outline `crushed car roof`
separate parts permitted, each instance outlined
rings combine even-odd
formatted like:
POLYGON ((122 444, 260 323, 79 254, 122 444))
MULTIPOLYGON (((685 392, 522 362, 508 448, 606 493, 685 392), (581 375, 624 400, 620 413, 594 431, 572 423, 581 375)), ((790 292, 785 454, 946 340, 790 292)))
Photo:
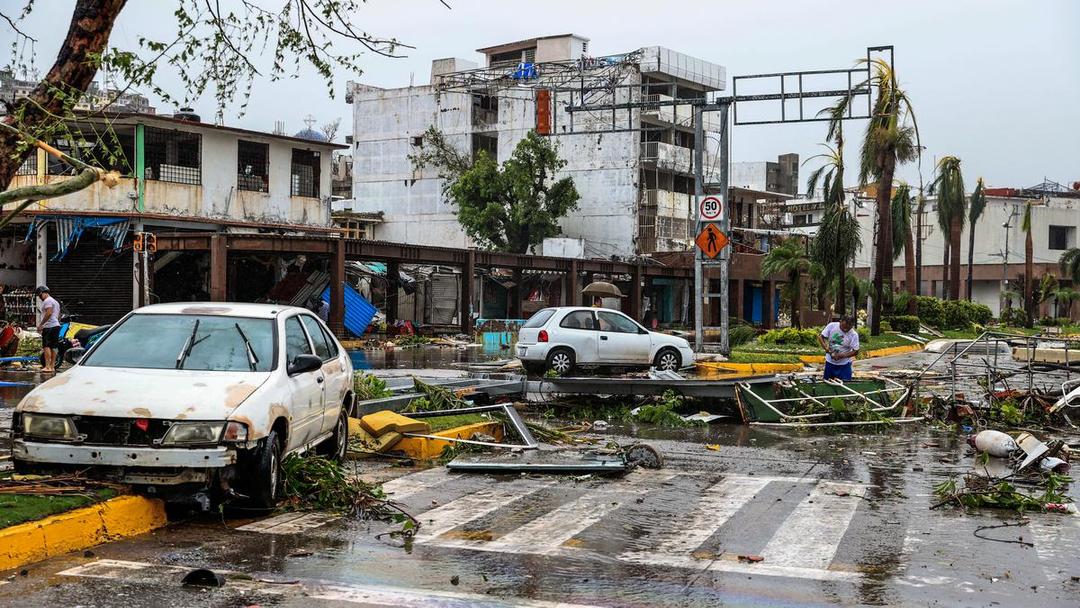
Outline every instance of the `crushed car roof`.
POLYGON ((156 304, 140 308, 134 312, 138 314, 170 314, 227 316, 256 318, 274 318, 286 311, 303 309, 286 305, 240 303, 218 302, 179 302, 175 303, 156 304))

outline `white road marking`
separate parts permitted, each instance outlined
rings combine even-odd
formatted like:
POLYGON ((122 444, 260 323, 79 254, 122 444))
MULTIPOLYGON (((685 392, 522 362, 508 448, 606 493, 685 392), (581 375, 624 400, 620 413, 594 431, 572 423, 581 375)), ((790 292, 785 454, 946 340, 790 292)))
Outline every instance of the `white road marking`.
POLYGON ((340 518, 336 515, 323 513, 286 513, 280 515, 261 520, 236 528, 236 530, 269 534, 293 534, 318 527, 340 518))
POLYGON ((606 515, 648 491, 596 491, 588 493, 551 511, 544 515, 526 523, 509 533, 492 541, 461 539, 450 539, 439 541, 440 546, 466 547, 486 551, 538 554, 555 554, 561 552, 563 544, 578 534, 599 521, 606 515))
MULTIPOLYGON (((511 598, 503 598, 463 592, 358 584, 324 584, 302 579, 297 585, 281 585, 261 582, 257 580, 230 579, 228 584, 232 587, 254 590, 269 594, 362 604, 371 604, 426 608, 434 606, 448 608, 463 608, 475 606, 495 607, 550 608, 590 608, 586 606, 557 602, 511 598)), ((164 577, 174 578, 180 573, 187 572, 190 568, 178 566, 103 559, 59 572, 62 576, 121 581, 130 583, 158 581, 164 577)), ((224 576, 236 572, 219 570, 224 576)))
POLYGON ((555 480, 550 480, 524 486, 513 482, 497 484, 494 488, 480 490, 416 516, 421 523, 419 531, 414 538, 416 542, 428 541, 470 521, 477 519, 512 502, 534 493, 553 484, 555 480))
POLYGON ((767 563, 771 565, 824 570, 828 568, 866 490, 865 485, 821 481, 782 524, 779 529, 762 551, 762 555, 767 563))
POLYGON ((774 479, 766 477, 753 477, 732 475, 725 478, 709 488, 704 492, 699 503, 687 517, 680 519, 677 527, 666 530, 656 538, 657 544, 648 550, 626 552, 618 558, 641 563, 649 563, 659 554, 690 558, 691 553, 707 540, 729 519, 774 479))
POLYGON ((436 467, 424 471, 408 474, 383 483, 381 487, 390 499, 396 501, 402 501, 413 495, 429 490, 434 486, 450 478, 448 471, 445 467, 436 467))

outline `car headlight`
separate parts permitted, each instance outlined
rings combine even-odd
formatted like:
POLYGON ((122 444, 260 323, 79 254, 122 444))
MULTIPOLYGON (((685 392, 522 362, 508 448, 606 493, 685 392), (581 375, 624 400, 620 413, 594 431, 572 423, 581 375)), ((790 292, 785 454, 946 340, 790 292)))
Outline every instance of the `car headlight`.
POLYGON ((65 440, 75 440, 78 435, 73 421, 68 416, 43 415, 23 412, 22 417, 22 428, 24 436, 65 440))
POLYGON ((222 421, 213 421, 211 422, 176 422, 171 425, 161 441, 161 445, 198 444, 218 443, 226 423, 222 421))

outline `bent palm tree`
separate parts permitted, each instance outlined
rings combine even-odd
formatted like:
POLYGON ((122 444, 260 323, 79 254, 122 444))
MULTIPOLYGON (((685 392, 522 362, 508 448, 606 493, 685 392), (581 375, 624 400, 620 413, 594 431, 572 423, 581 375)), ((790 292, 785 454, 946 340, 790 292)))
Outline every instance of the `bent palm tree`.
MULTIPOLYGON (((902 183, 895 188, 891 204, 891 219, 893 234, 893 259, 899 257, 900 253, 904 253, 906 291, 910 296, 914 296, 916 279, 915 272, 914 247, 911 220, 912 211, 910 189, 906 183, 902 183)), ((908 297, 908 313, 914 313, 916 302, 913 297, 908 297)))
MULTIPOLYGON (((879 236, 875 252, 874 293, 870 332, 874 335, 880 334, 881 309, 886 296, 886 282, 892 282, 892 233, 890 208, 894 175, 898 165, 913 161, 919 157, 921 149, 917 125, 911 103, 905 91, 899 87, 895 72, 890 64, 880 59, 860 60, 859 64, 868 64, 871 74, 868 84, 877 91, 861 150, 859 180, 860 184, 866 184, 872 179, 876 180, 877 232, 879 236)), ((848 97, 838 103, 830 121, 830 134, 842 119, 853 97, 848 97)))
POLYGON ((859 223, 846 205, 843 184, 844 178, 843 145, 842 132, 838 123, 835 130, 830 130, 830 138, 838 142, 836 149, 826 145, 828 152, 812 157, 805 162, 818 158, 824 159, 825 163, 810 174, 807 183, 807 190, 812 196, 817 190, 818 183, 822 185, 824 211, 818 231, 811 248, 811 259, 821 267, 820 283, 831 286, 835 281, 839 283, 839 288, 834 294, 837 315, 843 316, 846 312, 845 286, 847 265, 861 249, 861 236, 859 223))
POLYGON ((1059 259, 1059 264, 1063 277, 1069 278, 1073 283, 1074 287, 1080 286, 1080 248, 1070 248, 1063 252, 1059 259))
POLYGON ((776 274, 785 275, 787 280, 783 289, 786 297, 790 300, 792 324, 801 330, 800 307, 802 297, 801 288, 802 274, 811 271, 811 262, 803 245, 796 239, 788 239, 770 249, 762 263, 762 275, 767 277, 776 274))
POLYGON ((968 221, 969 243, 967 267, 967 300, 972 301, 973 273, 973 264, 975 241, 975 228, 977 223, 986 207, 986 199, 984 191, 984 183, 982 177, 978 178, 976 187, 971 196, 968 212, 968 221))
POLYGON ((929 190, 938 194, 938 207, 939 223, 948 236, 949 262, 948 266, 949 286, 948 299, 958 300, 960 292, 959 274, 960 270, 960 244, 966 211, 966 198, 959 158, 952 156, 945 156, 938 162, 936 177, 929 190))

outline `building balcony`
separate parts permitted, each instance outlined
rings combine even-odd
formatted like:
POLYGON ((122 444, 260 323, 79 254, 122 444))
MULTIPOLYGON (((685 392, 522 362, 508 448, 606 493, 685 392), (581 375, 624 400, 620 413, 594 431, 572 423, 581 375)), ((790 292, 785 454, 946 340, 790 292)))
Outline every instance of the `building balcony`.
POLYGON ((685 219, 693 216, 694 195, 658 189, 648 189, 643 191, 642 203, 656 216, 679 218, 685 219))
MULTIPOLYGON (((643 109, 642 118, 668 126, 683 128, 689 130, 693 130, 693 106, 689 104, 681 104, 677 105, 664 105, 643 109)), ((723 125, 717 112, 703 113, 703 129, 708 132, 719 132, 723 125)), ((669 95, 659 94, 643 95, 642 101, 650 102, 670 103, 675 99, 669 95)))
MULTIPOLYGON (((693 175, 693 149, 662 142, 640 142, 640 159, 642 163, 660 169, 689 175, 693 175)), ((706 182, 714 182, 719 181, 720 175, 719 159, 716 155, 706 152, 703 159, 704 169, 703 173, 706 182)))

